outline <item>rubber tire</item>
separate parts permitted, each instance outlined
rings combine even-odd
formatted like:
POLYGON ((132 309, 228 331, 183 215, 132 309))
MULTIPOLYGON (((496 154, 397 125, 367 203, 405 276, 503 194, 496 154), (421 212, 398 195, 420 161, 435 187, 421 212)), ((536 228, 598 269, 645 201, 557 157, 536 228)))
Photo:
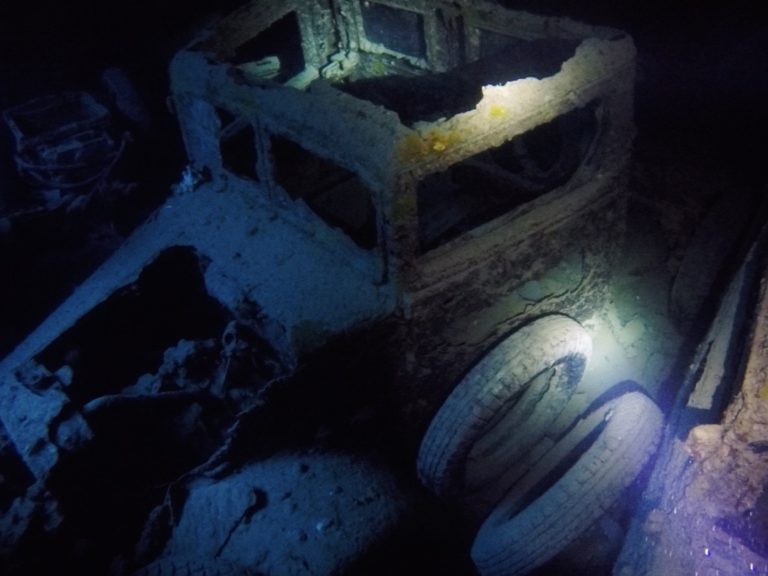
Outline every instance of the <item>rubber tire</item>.
MULTIPOLYGON (((572 319, 558 314, 537 319, 506 338, 482 358, 457 385, 434 417, 421 443, 417 463, 418 474, 421 482, 439 496, 461 496, 464 489, 465 468, 468 456, 473 447, 496 422, 500 418, 513 407, 515 402, 533 379, 556 366, 564 368, 564 382, 558 389, 547 392, 546 401, 562 409, 580 380, 591 353, 591 339, 584 329, 572 319)), ((522 437, 520 442, 532 448, 538 440, 535 434, 522 437)), ((553 417, 560 411, 552 409, 553 417)))
MULTIPOLYGON (((572 542, 618 500, 626 488, 632 483, 658 447, 664 418, 654 402, 640 392, 630 392, 612 400, 595 410, 584 422, 588 425, 581 429, 577 426, 557 444, 568 444, 568 452, 582 440, 585 434, 604 426, 590 446, 576 462, 542 494, 517 513, 524 490, 514 490, 500 502, 480 527, 471 550, 472 558, 481 576, 512 576, 525 574, 548 561, 572 542)), ((529 488, 535 487, 553 468, 551 464, 548 470, 530 472, 535 477, 521 483, 529 488)), ((551 452, 553 463, 564 455, 556 445, 551 452)))

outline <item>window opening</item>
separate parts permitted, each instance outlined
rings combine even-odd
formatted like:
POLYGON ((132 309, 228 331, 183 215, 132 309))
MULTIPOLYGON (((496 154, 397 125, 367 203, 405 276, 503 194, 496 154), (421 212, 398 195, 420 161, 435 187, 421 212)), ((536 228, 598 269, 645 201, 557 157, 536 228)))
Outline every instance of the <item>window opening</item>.
POLYGON ((480 61, 488 62, 491 67, 506 77, 505 81, 528 77, 544 78, 557 74, 564 62, 572 57, 580 43, 580 40, 553 38, 526 40, 489 31, 481 30, 480 39, 480 61))
POLYGON ((417 200, 419 219, 419 241, 422 252, 433 249, 550 191, 571 179, 588 155, 597 131, 596 102, 584 107, 576 109, 492 149, 486 150, 453 165, 444 171, 428 175, 417 186, 417 200))
POLYGON ((364 31, 369 41, 379 44, 395 52, 419 58, 426 58, 426 44, 424 34, 424 17, 419 13, 388 6, 374 2, 363 0, 361 4, 364 31))
POLYGON ((305 64, 302 46, 302 39, 297 14, 293 12, 289 12, 260 33, 237 48, 234 56, 230 63, 236 65, 257 64, 261 62, 274 62, 275 56, 279 65, 279 70, 273 79, 278 82, 285 82, 304 70, 305 64))
POLYGON ((271 140, 271 149, 276 182, 295 200, 301 199, 320 217, 330 226, 340 228, 358 245, 367 249, 373 248, 377 240, 375 211, 371 192, 354 173, 332 162, 314 154, 290 140, 274 135, 271 140))
POLYGON ((257 167, 256 135, 252 124, 245 119, 237 117, 222 108, 216 108, 220 123, 219 141, 223 167, 227 170, 241 177, 253 180, 258 180, 257 167))
POLYGON ((385 107, 397 113, 403 123, 408 126, 420 121, 431 122, 473 109, 482 98, 482 87, 486 85, 497 85, 521 78, 530 77, 544 78, 556 74, 563 62, 571 57, 579 43, 575 41, 550 39, 539 41, 512 41, 510 37, 510 43, 502 46, 493 54, 442 73, 407 74, 397 71, 386 75, 372 76, 337 84, 338 88, 352 95, 385 107))

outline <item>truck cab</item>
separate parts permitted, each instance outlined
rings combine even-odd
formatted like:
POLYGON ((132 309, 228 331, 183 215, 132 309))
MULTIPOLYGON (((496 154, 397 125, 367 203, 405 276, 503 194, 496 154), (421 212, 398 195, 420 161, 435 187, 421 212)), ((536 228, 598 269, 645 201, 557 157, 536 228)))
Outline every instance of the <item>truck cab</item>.
POLYGON ((171 65, 172 97, 192 168, 210 179, 202 186, 235 188, 273 216, 274 228, 259 229, 262 235, 273 237, 292 254, 276 263, 267 248, 258 252, 271 281, 250 293, 260 308, 285 329, 292 355, 319 346, 332 335, 394 315, 408 321, 407 347, 419 360, 420 371, 457 374, 488 344, 524 320, 553 310, 584 318, 603 297, 601 286, 623 233, 624 195, 623 176, 634 132, 632 117, 634 47, 630 38, 615 30, 506 10, 484 2, 315 0, 249 4, 211 27, 177 54, 171 65), (322 270, 309 267, 304 257, 317 252, 323 263, 322 270))

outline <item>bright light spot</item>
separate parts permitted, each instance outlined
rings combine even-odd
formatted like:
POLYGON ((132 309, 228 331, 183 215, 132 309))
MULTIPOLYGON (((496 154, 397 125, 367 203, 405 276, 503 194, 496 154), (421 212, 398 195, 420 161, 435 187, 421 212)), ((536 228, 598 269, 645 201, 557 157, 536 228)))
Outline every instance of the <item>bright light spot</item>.
POLYGON ((599 314, 596 314, 583 323, 591 337, 593 346, 593 352, 580 385, 581 389, 597 395, 608 386, 628 379, 632 376, 629 371, 623 349, 617 340, 609 322, 605 321, 599 314))
POLYGON ((710 550, 706 545, 704 548, 704 555, 707 557, 711 556, 710 555, 710 550))
POLYGON ((504 118, 507 114, 507 109, 503 106, 496 104, 492 104, 489 110, 489 114, 491 118, 504 118))

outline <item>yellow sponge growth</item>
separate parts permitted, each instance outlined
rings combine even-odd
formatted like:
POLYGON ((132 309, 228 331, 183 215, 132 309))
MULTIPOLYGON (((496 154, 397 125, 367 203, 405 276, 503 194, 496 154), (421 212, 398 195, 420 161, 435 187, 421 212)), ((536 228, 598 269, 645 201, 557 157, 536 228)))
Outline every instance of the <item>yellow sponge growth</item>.
POLYGON ((412 162, 427 158, 432 155, 437 154, 442 154, 454 147, 462 141, 461 133, 457 130, 447 130, 433 129, 428 132, 424 133, 415 132, 410 134, 404 139, 399 147, 398 152, 399 159, 404 162, 412 162))
POLYGON ((489 116, 494 119, 499 119, 503 118, 507 116, 508 112, 507 108, 498 104, 492 104, 489 109, 489 116))

